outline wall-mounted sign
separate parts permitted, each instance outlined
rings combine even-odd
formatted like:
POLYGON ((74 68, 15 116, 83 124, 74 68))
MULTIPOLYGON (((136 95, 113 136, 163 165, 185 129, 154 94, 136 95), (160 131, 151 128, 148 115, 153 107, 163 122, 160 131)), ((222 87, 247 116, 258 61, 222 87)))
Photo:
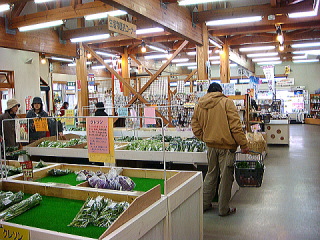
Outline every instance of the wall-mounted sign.
POLYGON ((285 79, 281 79, 277 80, 276 85, 279 86, 293 86, 294 84, 294 78, 283 78, 285 79))
POLYGON ((119 33, 133 38, 136 38, 136 25, 130 23, 115 17, 109 16, 108 17, 108 29, 111 31, 119 33))

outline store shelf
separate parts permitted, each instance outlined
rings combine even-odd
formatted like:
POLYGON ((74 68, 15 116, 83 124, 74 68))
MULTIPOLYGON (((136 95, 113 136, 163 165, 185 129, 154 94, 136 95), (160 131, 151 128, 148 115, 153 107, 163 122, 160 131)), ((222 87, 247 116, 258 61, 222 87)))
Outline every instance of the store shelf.
POLYGON ((304 120, 306 124, 311 124, 320 125, 320 119, 309 118, 305 118, 305 120, 304 120))

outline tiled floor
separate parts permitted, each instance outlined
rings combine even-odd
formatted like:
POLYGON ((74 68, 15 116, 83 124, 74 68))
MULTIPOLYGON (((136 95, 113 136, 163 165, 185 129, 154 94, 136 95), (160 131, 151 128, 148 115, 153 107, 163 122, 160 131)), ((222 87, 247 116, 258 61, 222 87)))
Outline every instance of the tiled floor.
POLYGON ((204 240, 232 240, 236 239, 243 240, 320 240, 320 126, 301 124, 290 125, 290 145, 269 145, 268 155, 265 161, 266 168, 263 180, 263 185, 259 188, 241 188, 232 199, 231 206, 237 207, 237 214, 219 218, 217 208, 204 213, 204 240))

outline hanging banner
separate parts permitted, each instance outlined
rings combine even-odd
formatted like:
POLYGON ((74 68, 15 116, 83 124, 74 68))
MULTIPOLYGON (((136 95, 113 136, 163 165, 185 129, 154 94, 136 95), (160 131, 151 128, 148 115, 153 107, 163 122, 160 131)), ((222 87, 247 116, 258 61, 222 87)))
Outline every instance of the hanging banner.
POLYGON ((89 161, 94 162, 102 162, 115 163, 114 150, 113 124, 113 118, 103 117, 88 117, 87 119, 86 126, 87 136, 89 161))
POLYGON ((32 99, 32 96, 28 96, 25 98, 26 110, 27 111, 32 109, 31 103, 32 99))
POLYGON ((274 71, 274 67, 273 65, 270 65, 266 66, 262 66, 265 77, 268 82, 268 87, 269 91, 273 93, 274 96, 275 94, 275 88, 274 71))
POLYGON ((16 119, 15 122, 15 128, 16 142, 29 142, 29 131, 28 120, 26 119, 16 119))
POLYGON ((65 111, 65 117, 73 117, 71 118, 66 118, 64 122, 65 122, 66 126, 72 127, 70 126, 75 126, 75 118, 72 118, 75 116, 74 111, 74 109, 68 109, 66 110, 65 111))
POLYGON ((46 118, 34 118, 33 121, 34 121, 35 129, 37 132, 40 131, 49 131, 48 128, 48 122, 46 118))
POLYGON ((156 116, 155 112, 155 108, 153 107, 148 107, 144 108, 144 117, 153 117, 151 118, 147 118, 143 119, 145 120, 145 124, 156 124, 156 119, 154 117, 156 116))
POLYGON ((235 95, 235 84, 233 83, 222 83, 220 84, 223 90, 223 94, 228 96, 233 95, 235 95))
POLYGON ((177 88, 177 93, 185 93, 185 82, 183 80, 179 80, 178 82, 177 80, 177 87, 176 90, 177 88))

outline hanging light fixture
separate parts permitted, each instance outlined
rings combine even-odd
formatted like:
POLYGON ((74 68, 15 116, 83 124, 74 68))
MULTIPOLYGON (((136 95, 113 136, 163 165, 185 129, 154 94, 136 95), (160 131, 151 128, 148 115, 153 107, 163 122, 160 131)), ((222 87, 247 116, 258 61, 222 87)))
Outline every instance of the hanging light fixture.
POLYGON ((46 61, 45 54, 42 53, 40 57, 41 59, 41 64, 46 64, 46 61))
POLYGON ((147 49, 146 50, 146 46, 145 42, 142 42, 141 45, 141 52, 144 53, 145 53, 147 49))
POLYGON ((282 43, 283 44, 280 43, 279 47, 279 51, 284 51, 284 44, 282 43))
POLYGON ((283 33, 281 27, 281 25, 277 25, 276 27, 277 41, 281 44, 285 43, 284 42, 284 38, 283 33))

